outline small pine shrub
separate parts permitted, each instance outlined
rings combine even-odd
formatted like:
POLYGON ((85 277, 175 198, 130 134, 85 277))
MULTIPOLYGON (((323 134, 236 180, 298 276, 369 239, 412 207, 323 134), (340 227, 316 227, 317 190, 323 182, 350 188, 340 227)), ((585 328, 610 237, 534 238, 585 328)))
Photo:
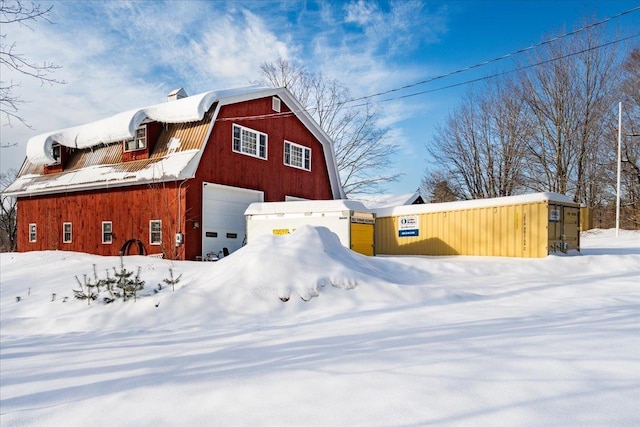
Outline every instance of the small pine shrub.
POLYGON ((79 289, 73 289, 74 297, 80 300, 87 300, 88 305, 98 297, 99 292, 99 288, 96 282, 92 282, 91 278, 88 278, 86 274, 83 277, 83 281, 82 283, 78 277, 79 276, 75 276, 77 282, 79 286, 79 289))
MULTIPOLYGON (((89 305, 91 301, 96 300, 102 291, 109 294, 103 297, 104 304, 108 304, 120 298, 124 301, 131 299, 137 300, 137 295, 144 287, 145 282, 140 279, 141 267, 138 267, 137 273, 132 279, 133 271, 127 270, 124 266, 123 258, 121 255, 120 260, 120 269, 113 268, 114 276, 109 275, 109 270, 106 270, 106 278, 99 279, 97 273, 95 263, 93 266, 93 280, 85 274, 81 282, 77 275, 75 277, 80 289, 73 289, 75 299, 87 300, 89 305)), ((51 298, 55 300, 55 293, 51 298)))
POLYGON ((181 274, 176 278, 174 278, 172 268, 169 268, 170 276, 170 278, 166 278, 162 281, 165 283, 172 286, 172 292, 176 291, 175 290, 175 286, 180 280, 182 276, 182 274, 181 274))
POLYGON ((120 270, 116 270, 114 266, 115 280, 115 286, 120 290, 113 293, 118 297, 122 297, 124 302, 132 298, 136 301, 138 292, 144 288, 144 283, 146 282, 140 280, 140 274, 141 268, 139 267, 136 275, 132 280, 133 271, 126 270, 123 263, 123 257, 121 256, 121 263, 120 270))

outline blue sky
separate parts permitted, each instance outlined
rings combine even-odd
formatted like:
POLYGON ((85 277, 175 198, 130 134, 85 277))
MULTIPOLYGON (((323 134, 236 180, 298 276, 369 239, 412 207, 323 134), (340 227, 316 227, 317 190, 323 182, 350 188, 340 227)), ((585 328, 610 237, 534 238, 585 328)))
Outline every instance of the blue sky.
MULTIPOLYGON (((49 86, 2 70, 2 81, 12 80, 21 85, 17 92, 26 102, 19 111, 33 129, 13 121, 10 126, 3 115, 0 130, 2 146, 16 142, 17 146, 0 149, 0 172, 21 167, 27 139, 37 134, 97 120, 128 109, 163 102, 170 90, 183 86, 190 95, 209 90, 245 85, 259 78, 259 64, 282 57, 343 83, 355 98, 409 85, 507 54, 583 26, 586 19, 600 20, 640 6, 640 1, 607 0, 503 1, 401 1, 166 1, 93 1, 41 2, 43 6, 53 5, 51 23, 39 22, 26 27, 13 26, 1 29, 16 50, 35 62, 53 62, 63 67, 52 76, 67 84, 49 86)), ((390 168, 403 174, 400 181, 387 185, 387 193, 405 193, 417 190, 428 160, 426 150, 436 127, 461 98, 469 85, 403 98, 399 96, 459 83, 515 67, 512 58, 372 100, 394 99, 382 103, 381 126, 390 127, 389 136, 401 147, 390 168)), ((610 40, 640 32, 640 9, 601 26, 610 40)), ((640 36, 630 40, 631 45, 640 45, 640 36)), ((514 57, 524 61, 525 54, 514 57)))

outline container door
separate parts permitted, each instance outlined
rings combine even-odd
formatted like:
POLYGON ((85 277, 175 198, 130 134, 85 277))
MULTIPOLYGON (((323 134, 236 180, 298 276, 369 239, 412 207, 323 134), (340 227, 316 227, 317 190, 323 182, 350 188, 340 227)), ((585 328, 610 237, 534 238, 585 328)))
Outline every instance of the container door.
POLYGON ((548 253, 554 253, 562 251, 563 245, 563 240, 562 236, 563 232, 562 226, 563 212, 563 205, 549 204, 549 213, 548 236, 548 253))
POLYGON ((367 222, 360 220, 357 222, 353 221, 356 218, 352 218, 350 234, 351 234, 350 248, 354 251, 369 256, 374 256, 374 226, 373 221, 367 222))
POLYGON ((579 239, 580 227, 579 220, 580 208, 565 206, 563 210, 564 211, 563 218, 563 252, 567 252, 569 250, 579 250, 579 239))

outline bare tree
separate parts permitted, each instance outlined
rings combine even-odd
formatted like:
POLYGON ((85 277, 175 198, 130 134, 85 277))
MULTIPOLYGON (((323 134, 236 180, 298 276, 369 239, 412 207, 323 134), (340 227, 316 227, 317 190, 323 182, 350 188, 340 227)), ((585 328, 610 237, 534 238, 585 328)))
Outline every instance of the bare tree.
MULTIPOLYGON (((471 90, 456 109, 450 114, 444 125, 437 128, 434 139, 428 149, 438 168, 448 175, 447 184, 453 192, 466 199, 473 199, 513 195, 522 189, 522 173, 524 157, 524 146, 529 127, 523 112, 522 98, 512 81, 489 81, 481 93, 471 90)), ((430 180, 428 171, 426 181, 430 180)))
MULTIPOLYGON (((1 74, 5 76, 11 72, 15 72, 38 80, 43 84, 64 84, 65 82, 54 78, 50 74, 62 67, 50 62, 36 63, 28 59, 17 51, 16 41, 9 41, 7 30, 15 25, 21 25, 31 28, 29 25, 41 20, 51 22, 48 18, 53 6, 45 8, 38 4, 32 2, 27 5, 19 0, 0 0, 0 26, 3 30, 0 34, 0 70, 5 69, 1 74)), ((11 124, 12 119, 16 119, 28 127, 27 121, 19 114, 19 105, 25 101, 15 92, 21 84, 3 78, 0 82, 0 109, 7 119, 7 123, 11 124)))
POLYGON ((616 83, 615 52, 612 47, 603 48, 598 45, 602 42, 601 34, 592 28, 579 35, 550 44, 529 59, 529 65, 537 64, 521 74, 520 82, 525 102, 530 112, 533 132, 528 145, 528 186, 536 191, 551 191, 572 195, 575 201, 592 205, 601 195, 601 189, 597 184, 601 179, 603 146, 607 138, 606 131, 610 122, 616 83))
POLYGON ((461 195, 456 192, 454 184, 450 183, 450 178, 443 172, 438 170, 433 172, 430 174, 423 177, 421 189, 423 194, 427 195, 427 199, 429 203, 440 203, 461 200, 461 195))
POLYGON ((384 184, 398 179, 399 174, 388 173, 392 157, 398 149, 388 136, 388 129, 378 126, 381 111, 368 101, 356 106, 349 106, 350 91, 336 80, 328 78, 321 74, 311 73, 301 66, 281 58, 273 63, 266 63, 261 66, 262 83, 277 87, 287 87, 313 117, 333 141, 338 170, 345 193, 349 194, 374 192, 382 190, 384 184))
POLYGON ((636 46, 631 52, 621 67, 623 77, 620 88, 620 97, 623 107, 623 135, 621 151, 622 166, 621 181, 623 185, 621 197, 621 222, 624 227, 636 229, 640 227, 640 46, 636 46))
MULTIPOLYGON (((17 201, 15 197, 5 196, 3 193, 0 197, 0 249, 3 251, 15 251, 17 243, 17 224, 16 220, 17 210, 17 201)), ((6 173, 0 173, 0 189, 3 190, 15 180, 17 173, 15 170, 11 169, 6 173)))

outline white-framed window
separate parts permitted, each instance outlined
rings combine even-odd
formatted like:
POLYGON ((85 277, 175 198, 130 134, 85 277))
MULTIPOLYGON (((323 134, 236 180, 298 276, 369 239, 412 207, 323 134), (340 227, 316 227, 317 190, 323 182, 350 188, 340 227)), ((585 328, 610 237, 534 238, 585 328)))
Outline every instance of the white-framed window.
POLYGON ((113 240, 113 236, 112 223, 111 221, 103 221, 102 224, 102 243, 105 244, 112 244, 113 240))
POLYGON ((239 125, 233 124, 233 151, 244 154, 267 160, 267 134, 262 133, 239 125))
POLYGON ((66 222, 64 223, 63 224, 63 243, 71 243, 72 241, 72 223, 70 222, 66 222))
POLYGON ((57 143, 53 143, 51 149, 51 154, 54 160, 54 165, 57 165, 61 163, 61 149, 62 151, 61 145, 57 143))
POLYGON ((147 125, 142 125, 136 129, 134 138, 124 141, 124 151, 126 152, 142 150, 147 147, 147 125))
POLYGON ((160 245, 162 242, 162 220, 151 220, 149 228, 150 228, 150 245, 160 245))
POLYGON ((36 242, 37 240, 37 224, 33 223, 30 223, 29 226, 29 242, 36 242))
POLYGON ((284 141, 284 164, 290 166, 301 169, 309 171, 311 170, 311 149, 307 147, 287 141, 284 141))

